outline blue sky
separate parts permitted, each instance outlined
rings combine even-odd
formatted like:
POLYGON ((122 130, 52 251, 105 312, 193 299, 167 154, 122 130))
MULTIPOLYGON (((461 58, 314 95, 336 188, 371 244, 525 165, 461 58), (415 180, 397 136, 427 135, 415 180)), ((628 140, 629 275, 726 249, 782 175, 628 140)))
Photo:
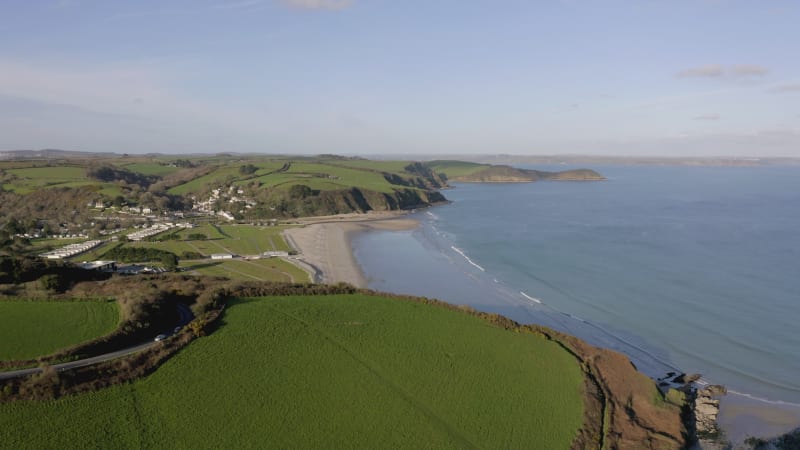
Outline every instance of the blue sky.
POLYGON ((800 2, 789 0, 531 0, 459 1, 319 0, 163 0, 159 1, 63 0, 0 0, 0 150, 50 148, 138 153, 231 151, 277 153, 406 154, 464 153, 771 156, 800 156, 800 2))

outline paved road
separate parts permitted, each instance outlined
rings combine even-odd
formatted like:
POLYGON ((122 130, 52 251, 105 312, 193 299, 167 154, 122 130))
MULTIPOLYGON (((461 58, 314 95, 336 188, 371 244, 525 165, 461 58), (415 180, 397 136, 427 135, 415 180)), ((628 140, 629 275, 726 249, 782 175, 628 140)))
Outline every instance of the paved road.
MULTIPOLYGON (((122 357, 145 350, 158 343, 153 341, 149 341, 137 345, 116 351, 80 360, 57 364, 50 366, 58 371, 62 371, 91 365, 122 357)), ((32 368, 2 372, 0 372, 0 380, 8 379, 25 376, 42 372, 42 367, 34 367, 32 368)), ((183 326, 189 323, 194 317, 190 309, 182 303, 178 303, 176 306, 179 317, 179 321, 178 326, 183 326)))

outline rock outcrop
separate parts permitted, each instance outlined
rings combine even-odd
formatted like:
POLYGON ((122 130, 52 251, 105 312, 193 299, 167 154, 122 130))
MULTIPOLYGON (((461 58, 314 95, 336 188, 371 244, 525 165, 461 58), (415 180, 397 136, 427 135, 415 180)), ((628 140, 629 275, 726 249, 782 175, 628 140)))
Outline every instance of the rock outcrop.
POLYGON ((716 397, 723 395, 727 392, 725 387, 717 385, 710 385, 702 389, 696 391, 694 402, 694 414, 696 435, 700 438, 709 437, 716 437, 719 433, 717 422, 717 418, 719 411, 719 401, 716 397))

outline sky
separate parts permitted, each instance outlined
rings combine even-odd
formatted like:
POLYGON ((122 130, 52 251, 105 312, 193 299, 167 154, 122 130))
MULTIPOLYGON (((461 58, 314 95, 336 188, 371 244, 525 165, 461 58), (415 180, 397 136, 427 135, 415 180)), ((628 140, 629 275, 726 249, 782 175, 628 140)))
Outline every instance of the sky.
POLYGON ((563 154, 661 156, 800 156, 800 2, 791 0, 157 0, 0 0, 0 150, 51 148, 126 153, 178 153, 245 152, 293 154, 563 154))

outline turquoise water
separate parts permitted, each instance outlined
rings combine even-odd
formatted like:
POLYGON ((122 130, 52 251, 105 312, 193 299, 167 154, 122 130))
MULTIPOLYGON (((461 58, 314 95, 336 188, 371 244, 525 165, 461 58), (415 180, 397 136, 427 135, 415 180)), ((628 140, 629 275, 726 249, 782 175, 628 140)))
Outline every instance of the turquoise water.
POLYGON ((507 315, 517 321, 541 323, 628 354, 640 370, 655 377, 674 370, 702 374, 707 382, 724 384, 734 391, 764 399, 800 403, 800 246, 800 167, 737 168, 608 166, 596 168, 610 179, 600 183, 543 182, 527 184, 460 184, 444 193, 453 203, 416 213, 423 226, 411 232, 375 232, 360 234, 353 241, 355 254, 370 282, 370 288, 433 297, 507 315))

